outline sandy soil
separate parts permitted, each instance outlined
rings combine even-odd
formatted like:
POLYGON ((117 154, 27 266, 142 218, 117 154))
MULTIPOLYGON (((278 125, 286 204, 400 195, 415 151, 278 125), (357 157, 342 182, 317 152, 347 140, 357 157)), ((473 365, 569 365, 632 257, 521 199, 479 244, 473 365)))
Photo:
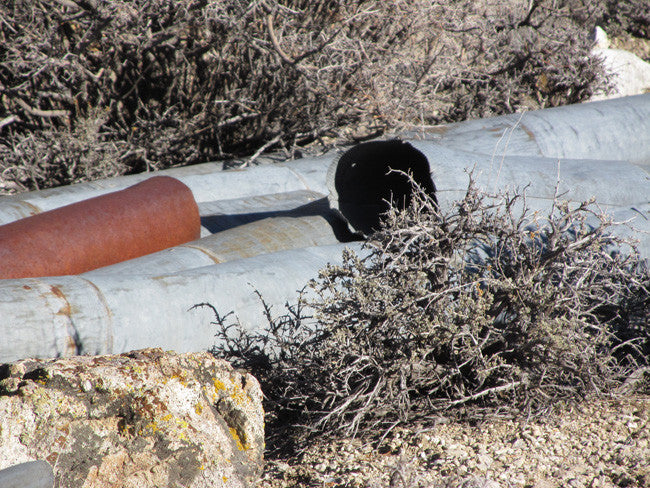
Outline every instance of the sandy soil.
POLYGON ((633 488, 650 487, 650 396, 638 396, 622 399, 601 399, 578 405, 560 407, 556 413, 535 421, 517 420, 498 420, 476 425, 442 422, 434 426, 395 430, 388 436, 384 446, 376 449, 357 440, 347 440, 312 445, 299 459, 269 460, 258 488, 316 487, 341 488, 345 487, 366 488, 400 487, 443 488, 598 488, 621 487, 633 488))

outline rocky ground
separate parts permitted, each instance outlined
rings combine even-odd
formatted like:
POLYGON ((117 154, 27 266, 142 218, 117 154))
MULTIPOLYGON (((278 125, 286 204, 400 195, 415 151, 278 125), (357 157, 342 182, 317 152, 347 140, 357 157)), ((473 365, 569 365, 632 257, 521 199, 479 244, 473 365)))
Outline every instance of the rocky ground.
POLYGON ((561 407, 543 419, 496 420, 476 425, 442 422, 435 426, 395 430, 388 435, 383 447, 377 449, 358 440, 345 440, 311 446, 300 458, 288 460, 269 460, 257 488, 319 487, 338 488, 348 487, 361 488, 554 488, 564 487, 597 488, 622 487, 633 488, 650 487, 650 396, 637 396, 629 398, 601 399, 583 404, 561 407))

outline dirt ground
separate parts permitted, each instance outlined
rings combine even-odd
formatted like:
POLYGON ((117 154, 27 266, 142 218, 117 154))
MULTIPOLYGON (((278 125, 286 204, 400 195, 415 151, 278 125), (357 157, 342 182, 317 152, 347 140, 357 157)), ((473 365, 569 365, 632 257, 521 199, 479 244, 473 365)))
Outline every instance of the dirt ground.
POLYGON ((498 420, 476 425, 442 421, 434 426, 394 430, 387 436, 384 446, 377 449, 358 440, 348 440, 312 445, 300 458, 292 460, 270 460, 257 488, 321 487, 340 488, 346 487, 365 488, 401 487, 440 488, 573 488, 650 487, 650 396, 634 396, 626 399, 600 399, 582 404, 560 407, 557 412, 539 420, 498 420))

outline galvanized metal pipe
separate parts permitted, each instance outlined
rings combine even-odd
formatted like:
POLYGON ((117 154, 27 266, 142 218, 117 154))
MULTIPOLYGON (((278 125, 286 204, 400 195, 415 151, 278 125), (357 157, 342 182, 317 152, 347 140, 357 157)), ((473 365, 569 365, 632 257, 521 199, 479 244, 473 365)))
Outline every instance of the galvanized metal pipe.
POLYGON ((436 188, 435 196, 442 210, 446 211, 467 192, 470 177, 469 169, 479 189, 491 192, 505 189, 525 191, 527 205, 532 211, 549 212, 556 196, 574 202, 587 201, 594 197, 602 209, 619 221, 628 221, 636 230, 622 226, 615 231, 638 239, 642 256, 650 257, 650 176, 650 169, 624 161, 557 159, 534 156, 513 156, 497 157, 449 149, 436 142, 424 140, 406 142, 391 140, 387 141, 373 141, 361 144, 334 162, 328 175, 330 205, 347 220, 354 231, 367 234, 378 225, 377 213, 387 209, 387 204, 381 204, 382 199, 390 199, 391 192, 399 196, 405 192, 404 188, 387 188, 387 173, 393 168, 410 172, 428 193, 432 191, 420 167, 423 160, 428 162, 430 173, 436 188), (356 184, 365 188, 359 192, 348 177, 353 174, 356 184))
POLYGON ((436 142, 446 148, 482 154, 493 155, 497 158, 504 156, 540 156, 557 159, 624 160, 647 167, 650 163, 650 93, 602 101, 570 105, 522 113, 468 121, 440 126, 427 126, 399 137, 410 139, 420 139, 436 142))
MULTIPOLYGON (((281 314, 285 303, 295 303, 297 293, 328 263, 339 263, 345 243, 279 252, 170 274, 151 276, 124 273, 87 276, 66 276, 0 281, 0 320, 3 339, 0 343, 0 363, 28 357, 53 357, 87 354, 117 353, 147 347, 160 347, 181 352, 206 350, 215 344, 214 316, 210 308, 192 308, 199 303, 210 303, 223 315, 233 311, 246 328, 260 330, 267 326, 263 307, 255 291, 259 291, 276 312, 281 314)), ((352 243, 347 245, 361 252, 359 243, 352 243)))

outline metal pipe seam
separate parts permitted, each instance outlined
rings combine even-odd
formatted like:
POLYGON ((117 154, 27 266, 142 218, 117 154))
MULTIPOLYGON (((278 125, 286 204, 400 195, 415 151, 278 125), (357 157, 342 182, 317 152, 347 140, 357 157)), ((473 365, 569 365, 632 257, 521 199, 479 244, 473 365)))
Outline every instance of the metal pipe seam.
POLYGON ((16 200, 8 200, 12 197, 5 197, 5 200, 0 200, 2 203, 0 217, 0 225, 25 218, 41 213, 41 209, 26 201, 16 200))
POLYGON ((181 246, 200 250, 213 259, 215 263, 221 263, 268 253, 289 249, 335 244, 339 242, 329 221, 323 216, 316 215, 300 217, 272 217, 227 230, 181 246))

